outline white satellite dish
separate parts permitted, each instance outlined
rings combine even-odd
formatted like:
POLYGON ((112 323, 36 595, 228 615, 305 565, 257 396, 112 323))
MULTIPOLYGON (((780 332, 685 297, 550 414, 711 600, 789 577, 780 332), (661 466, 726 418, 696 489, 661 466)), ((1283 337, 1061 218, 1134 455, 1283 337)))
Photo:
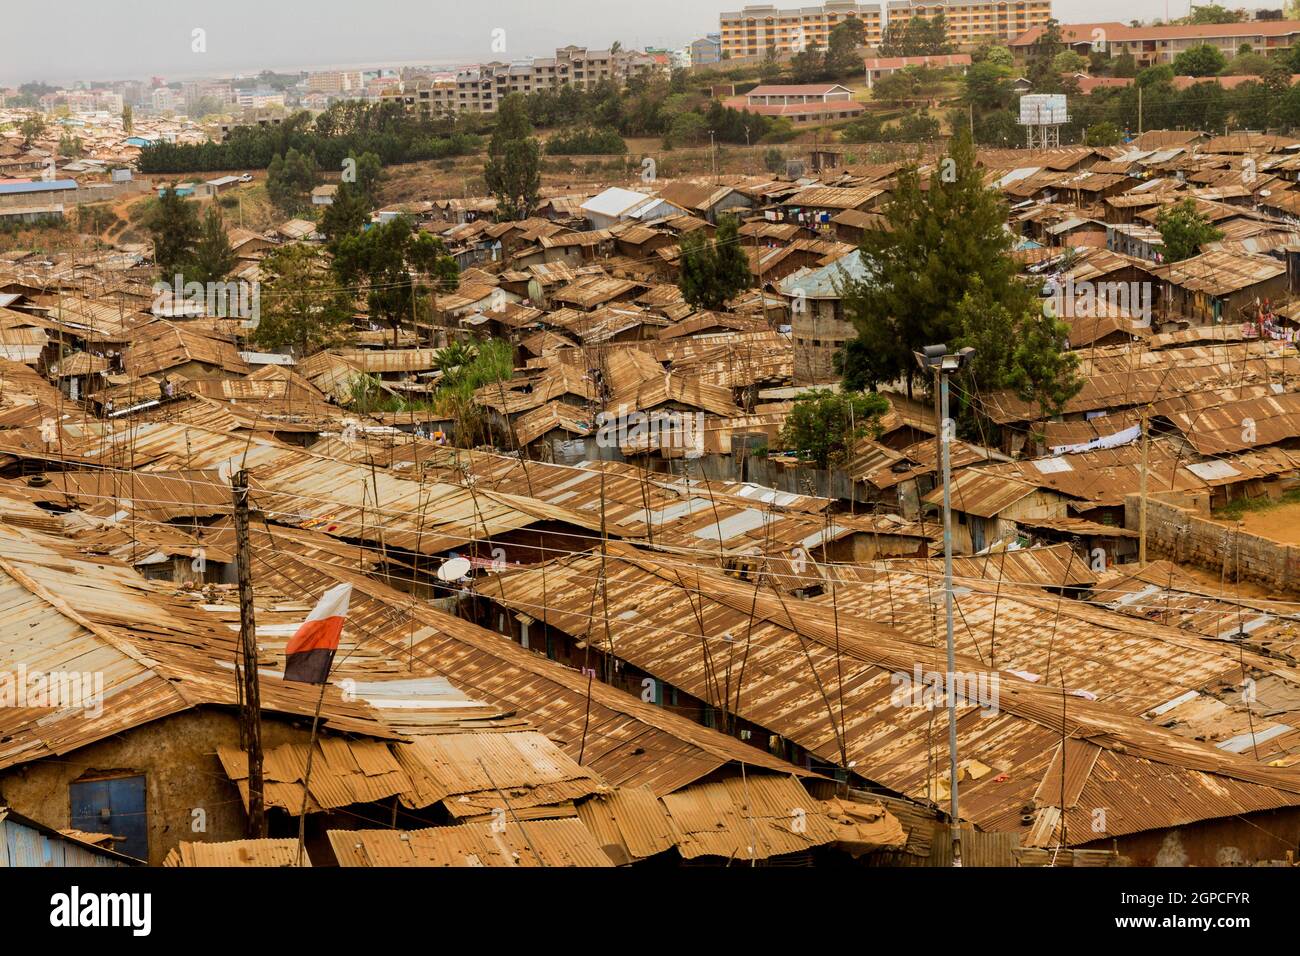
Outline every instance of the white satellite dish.
POLYGON ((471 563, 467 558, 458 557, 447 560, 437 569, 436 576, 444 582, 450 582, 458 580, 466 575, 472 567, 471 563))

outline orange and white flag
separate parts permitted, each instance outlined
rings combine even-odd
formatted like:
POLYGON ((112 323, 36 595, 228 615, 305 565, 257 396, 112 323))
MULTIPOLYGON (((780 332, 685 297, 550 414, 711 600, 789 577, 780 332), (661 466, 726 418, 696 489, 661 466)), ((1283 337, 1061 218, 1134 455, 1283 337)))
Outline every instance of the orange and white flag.
POLYGON ((325 684, 339 643, 350 601, 352 585, 344 583, 336 586, 325 592, 307 618, 297 630, 286 646, 285 680, 319 684, 325 684))

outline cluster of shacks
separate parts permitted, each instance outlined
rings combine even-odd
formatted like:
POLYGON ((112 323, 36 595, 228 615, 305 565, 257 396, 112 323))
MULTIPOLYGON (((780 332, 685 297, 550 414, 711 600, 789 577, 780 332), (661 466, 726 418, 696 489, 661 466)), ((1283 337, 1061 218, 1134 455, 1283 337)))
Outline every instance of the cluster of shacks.
MULTIPOLYGON (((839 163, 814 177, 726 176, 548 193, 529 220, 496 221, 493 199, 433 199, 380 209, 441 238, 461 267, 458 288, 437 293, 422 321, 380 328, 359 308, 349 344, 308 355, 256 351, 238 322, 155 296, 146 249, 0 254, 0 829, 0 864, 418 866, 627 866, 641 863, 939 865, 950 862, 938 420, 929 402, 893 390, 878 430, 837 463, 818 468, 781 442, 793 402, 810 387, 835 387, 835 352, 855 334, 842 303, 846 280, 871 281, 855 245, 885 219, 900 165, 839 163), (245 840, 252 792, 235 665, 241 635, 232 475, 249 474, 251 570, 269 837, 245 840), (721 216, 735 215, 753 283, 722 310, 694 309, 677 288, 683 236, 715 233, 721 216), (283 679, 287 643, 325 590, 353 587, 342 639, 324 688, 283 679), (506 343, 511 373, 443 403, 457 345, 506 343)), ((1023 271, 1057 291, 1084 386, 1052 419, 1012 392, 979 396, 980 440, 952 441, 960 821, 966 865, 1258 864, 1289 861, 1300 842, 1300 609, 1297 550, 1213 520, 1227 502, 1285 494, 1300 471, 1300 404, 1290 297, 1296 236, 1288 197, 1300 171, 1300 143, 1272 136, 1153 132, 1123 147, 981 153, 987 185, 1003 194, 1023 271), (1223 235, 1181 262, 1162 262, 1156 214, 1189 198, 1223 235)), ((319 241, 305 220, 263 234, 232 229, 236 280, 257 281, 265 254, 283 243, 319 241)))

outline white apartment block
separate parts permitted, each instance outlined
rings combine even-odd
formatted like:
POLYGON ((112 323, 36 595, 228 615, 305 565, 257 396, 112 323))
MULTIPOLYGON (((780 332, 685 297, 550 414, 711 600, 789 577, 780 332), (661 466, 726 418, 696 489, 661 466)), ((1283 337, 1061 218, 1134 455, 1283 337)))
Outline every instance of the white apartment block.
POLYGON ((383 100, 398 98, 410 107, 432 115, 466 112, 494 113, 502 98, 511 93, 527 94, 569 85, 587 90, 609 80, 623 85, 630 77, 650 74, 662 67, 652 56, 636 51, 589 50, 583 47, 568 46, 557 50, 555 56, 508 63, 491 62, 457 73, 454 80, 436 81, 419 80, 405 83, 400 88, 382 91, 383 100))

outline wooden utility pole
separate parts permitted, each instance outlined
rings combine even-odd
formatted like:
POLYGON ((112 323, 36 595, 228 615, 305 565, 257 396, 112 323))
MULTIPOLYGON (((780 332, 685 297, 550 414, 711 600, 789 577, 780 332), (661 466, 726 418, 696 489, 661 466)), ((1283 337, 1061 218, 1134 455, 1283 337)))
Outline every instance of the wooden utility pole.
POLYGON ((1143 87, 1138 83, 1138 131, 1139 137, 1143 132, 1143 87))
POLYGON ((1147 525, 1147 482, 1149 451, 1148 420, 1148 410, 1144 408, 1141 414, 1141 463, 1139 497, 1139 568, 1146 565, 1147 525))
POLYGON ((260 697, 249 540, 248 499, 248 472, 241 469, 234 477, 232 484, 234 521, 236 538, 240 616, 240 666, 237 670, 237 680, 242 682, 240 724, 242 741, 246 747, 249 785, 248 834, 249 839, 261 839, 267 836, 263 791, 263 757, 261 740, 260 697))

